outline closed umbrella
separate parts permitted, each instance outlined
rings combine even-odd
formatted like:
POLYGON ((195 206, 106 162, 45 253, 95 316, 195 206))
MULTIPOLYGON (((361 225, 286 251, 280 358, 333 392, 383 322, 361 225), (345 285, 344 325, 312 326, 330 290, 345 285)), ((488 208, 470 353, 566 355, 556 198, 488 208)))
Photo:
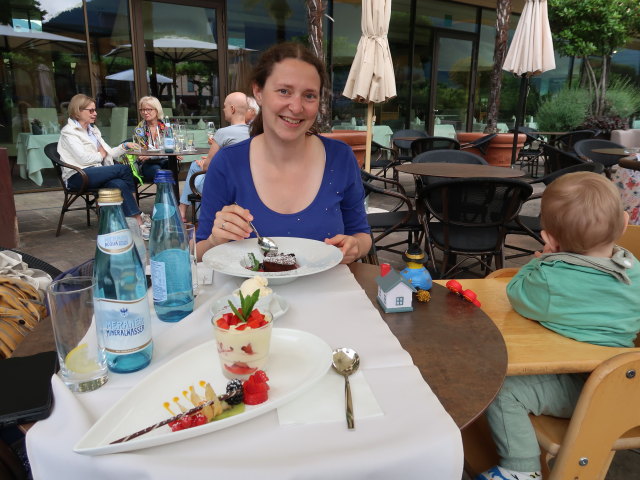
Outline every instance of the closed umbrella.
POLYGON ((515 160, 515 156, 518 130, 522 123, 526 102, 527 91, 530 77, 555 68, 555 63, 552 37, 548 19, 547 0, 526 0, 526 2, 504 62, 503 69, 511 72, 521 77, 520 91, 514 131, 514 139, 512 157, 512 165, 515 160))
POLYGON ((367 134, 365 164, 365 170, 370 171, 370 165, 372 130, 373 104, 386 101, 396 96, 396 90, 393 66, 387 37, 391 11, 391 0, 362 0, 362 9, 361 26, 362 34, 346 84, 343 95, 356 101, 368 103, 367 118, 367 134))

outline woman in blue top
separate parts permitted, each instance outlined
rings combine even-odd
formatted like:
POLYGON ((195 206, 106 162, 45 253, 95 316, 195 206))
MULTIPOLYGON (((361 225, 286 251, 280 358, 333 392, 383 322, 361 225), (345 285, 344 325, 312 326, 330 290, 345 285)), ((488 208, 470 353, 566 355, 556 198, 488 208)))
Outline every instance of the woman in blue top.
POLYGON ((212 161, 205 179, 199 226, 197 234, 199 258, 210 248, 232 240, 242 240, 253 235, 247 222, 252 221, 261 234, 272 237, 283 236, 310 238, 334 245, 343 251, 343 263, 349 263, 367 254, 372 244, 364 206, 364 192, 356 159, 347 144, 312 134, 325 81, 324 65, 301 44, 283 43, 272 47, 263 54, 253 74, 253 94, 262 109, 251 125, 252 138, 221 150, 212 161))

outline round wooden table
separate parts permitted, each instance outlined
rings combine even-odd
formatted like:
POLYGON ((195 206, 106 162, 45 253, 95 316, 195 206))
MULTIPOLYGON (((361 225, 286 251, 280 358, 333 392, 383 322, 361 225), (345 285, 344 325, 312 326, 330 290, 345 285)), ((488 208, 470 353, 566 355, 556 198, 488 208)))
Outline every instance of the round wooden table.
POLYGON ((597 153, 609 155, 618 155, 622 157, 629 155, 631 153, 627 153, 626 149, 624 148, 596 148, 591 151, 597 153))
POLYGON ((167 153, 163 150, 155 151, 150 151, 142 149, 140 150, 131 150, 126 153, 131 155, 157 157, 167 156, 169 160, 169 169, 172 173, 175 181, 174 187, 174 191, 176 195, 176 199, 180 199, 179 186, 179 163, 177 158, 178 156, 197 155, 203 155, 209 152, 209 148, 198 147, 193 150, 175 151, 171 153, 167 153))
POLYGON ((377 285, 375 279, 379 272, 379 267, 360 263, 352 263, 349 268, 402 346, 410 355, 426 381, 461 430, 481 415, 495 397, 503 383, 507 370, 507 351, 502 335, 492 320, 479 308, 450 292, 444 287, 434 284, 431 290, 431 302, 421 303, 414 299, 412 312, 386 314, 377 301, 377 285))
POLYGON ((511 178, 522 177, 526 173, 522 170, 488 165, 449 163, 404 163, 393 168, 399 172, 407 173, 415 175, 454 178, 483 177, 506 178, 511 178))

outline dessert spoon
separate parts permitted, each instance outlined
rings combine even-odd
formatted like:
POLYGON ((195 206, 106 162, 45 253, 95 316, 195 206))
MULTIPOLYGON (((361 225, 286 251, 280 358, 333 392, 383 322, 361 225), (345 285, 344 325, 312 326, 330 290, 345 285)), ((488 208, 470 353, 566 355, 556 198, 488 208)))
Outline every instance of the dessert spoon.
POLYGON ((349 379, 348 377, 352 374, 356 372, 359 367, 360 358, 357 352, 350 348, 338 348, 333 351, 333 360, 332 364, 334 369, 344 377, 345 381, 345 392, 346 414, 346 418, 348 429, 353 429, 355 428, 351 393, 349 379))
MULTIPOLYGON (((251 221, 247 222, 256 235, 258 241, 257 243, 264 255, 268 253, 272 252, 277 254, 278 250, 277 244, 269 237, 262 237, 258 232, 251 221)), ((233 205, 239 206, 235 201, 233 205)))

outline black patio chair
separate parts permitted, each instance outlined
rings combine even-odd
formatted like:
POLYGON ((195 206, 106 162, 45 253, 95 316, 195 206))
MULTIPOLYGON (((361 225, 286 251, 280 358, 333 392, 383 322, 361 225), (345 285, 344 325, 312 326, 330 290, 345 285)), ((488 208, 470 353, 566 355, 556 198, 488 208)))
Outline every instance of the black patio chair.
POLYGON ((525 134, 526 138, 523 146, 520 150, 516 159, 515 163, 519 165, 521 168, 526 167, 528 173, 533 177, 537 177, 539 169, 539 162, 542 157, 543 159, 543 150, 542 145, 545 143, 536 130, 529 127, 521 126, 518 130, 520 134, 525 134))
POLYGON ((56 237, 59 236, 65 213, 69 211, 86 210, 87 226, 91 226, 90 221, 90 212, 94 211, 96 216, 100 216, 97 202, 98 194, 98 189, 91 189, 88 187, 89 183, 89 178, 82 168, 68 164, 62 161, 57 151, 57 142, 45 145, 44 150, 46 155, 51 161, 55 169, 57 177, 64 193, 64 201, 62 207, 56 232, 56 237), (82 186, 78 189, 68 188, 62 176, 64 167, 74 170, 81 175, 82 181, 82 186), (84 200, 84 206, 71 207, 79 199, 84 200))
POLYGON ((426 138, 430 136, 424 131, 409 129, 402 129, 404 130, 399 130, 393 133, 391 141, 393 145, 397 150, 398 154, 398 161, 403 162, 411 161, 413 157, 411 153, 411 146, 412 140, 399 140, 397 138, 410 137, 426 138))
POLYGON ((395 247, 405 244, 420 243, 425 235, 425 228, 411 201, 407 196, 402 185, 394 180, 373 175, 361 170, 361 176, 366 195, 379 194, 398 201, 389 211, 384 212, 367 214, 367 219, 372 231, 374 247, 376 251, 384 250, 402 255, 406 249, 401 250, 395 247), (394 233, 407 233, 406 239, 384 244, 379 242, 394 233))
POLYGON ((439 278, 447 278, 463 270, 463 263, 470 259, 476 259, 476 264, 484 268, 484 276, 492 270, 492 262, 497 270, 503 267, 503 250, 507 224, 515 218, 525 200, 531 195, 533 187, 520 179, 480 178, 447 179, 427 186, 421 199, 429 216, 426 226, 428 240, 427 245, 434 272, 437 271, 433 253, 435 247, 443 252, 439 278), (451 267, 450 260, 458 256, 464 257, 451 267))
POLYGON ((197 226, 198 213, 202 199, 201 192, 198 191, 195 185, 196 178, 201 175, 206 174, 206 171, 200 171, 195 173, 190 177, 189 184, 192 193, 188 195, 188 199, 191 204, 192 223, 197 226))
POLYGON ((491 141, 497 134, 493 133, 494 134, 488 134, 477 139, 471 142, 463 144, 460 147, 461 150, 472 149, 477 149, 482 155, 486 155, 489 145, 491 141))
POLYGON ((542 144, 543 153, 545 158, 544 166, 545 176, 549 174, 567 167, 587 163, 586 161, 580 158, 575 154, 565 152, 545 143, 546 144, 542 144))
MULTIPOLYGON (((413 159, 413 163, 446 163, 469 164, 488 165, 488 162, 483 158, 473 153, 460 150, 432 150, 418 155, 413 159)), ((416 198, 419 197, 426 186, 443 180, 443 178, 424 176, 416 177, 416 198)))
POLYGON ((565 152, 573 152, 575 143, 581 140, 594 138, 596 131, 592 130, 576 130, 562 135, 551 142, 550 143, 556 148, 565 152))
POLYGON ((602 153, 594 152, 595 149, 612 148, 619 148, 624 149, 624 146, 608 140, 600 139, 587 139, 576 142, 574 146, 575 151, 580 158, 587 161, 597 162, 603 165, 605 174, 607 178, 611 179, 612 168, 618 165, 621 156, 602 153))
POLYGON ((418 139, 411 142, 411 152, 414 158, 418 155, 422 153, 434 150, 460 150, 460 144, 457 140, 447 137, 435 137, 431 137, 418 139))
POLYGON ((370 167, 371 171, 375 170, 379 171, 378 175, 387 178, 387 174, 390 170, 392 173, 392 178, 397 181, 398 179, 398 173, 393 167, 400 164, 397 152, 374 141, 372 141, 370 167))
MULTIPOLYGON (((531 237, 543 245, 545 245, 540 233, 542 229, 539 215, 519 215, 507 225, 507 235, 522 235, 531 237)), ((583 171, 592 172, 599 174, 603 173, 604 169, 603 165, 595 162, 590 162, 573 165, 556 171, 541 178, 529 182, 530 185, 539 184, 543 184, 547 186, 553 181, 563 175, 570 173, 583 171)), ((528 249, 520 246, 506 244, 505 247, 522 253, 506 256, 505 259, 511 259, 534 254, 535 250, 528 249)), ((531 201, 538 200, 543 196, 540 192, 532 195, 524 202, 526 203, 531 201)))

